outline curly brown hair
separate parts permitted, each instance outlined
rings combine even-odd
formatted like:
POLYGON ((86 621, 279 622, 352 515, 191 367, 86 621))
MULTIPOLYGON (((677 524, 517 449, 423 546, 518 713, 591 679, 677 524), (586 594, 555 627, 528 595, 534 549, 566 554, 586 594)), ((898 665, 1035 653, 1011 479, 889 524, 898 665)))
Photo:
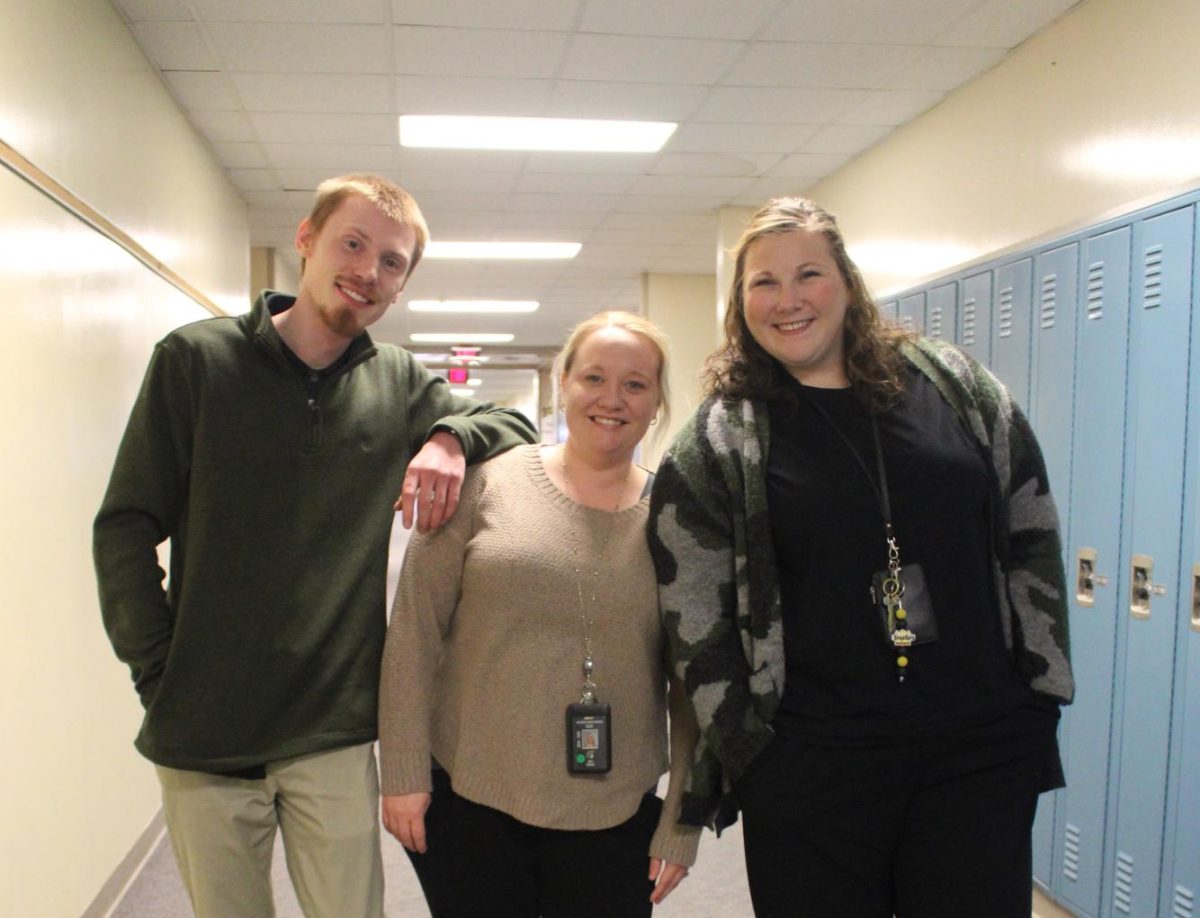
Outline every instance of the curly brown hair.
POLYGON ((903 360, 897 345, 914 336, 885 322, 868 292, 861 273, 846 252, 844 240, 834 216, 812 201, 801 197, 781 197, 770 200, 754 214, 731 253, 736 261, 725 314, 725 343, 707 360, 703 373, 706 392, 731 400, 744 399, 793 402, 798 396, 793 382, 786 369, 755 340, 745 320, 744 271, 747 250, 757 240, 765 235, 804 231, 824 236, 850 295, 843 326, 845 371, 857 399, 872 412, 892 406, 904 389, 900 373, 903 360))

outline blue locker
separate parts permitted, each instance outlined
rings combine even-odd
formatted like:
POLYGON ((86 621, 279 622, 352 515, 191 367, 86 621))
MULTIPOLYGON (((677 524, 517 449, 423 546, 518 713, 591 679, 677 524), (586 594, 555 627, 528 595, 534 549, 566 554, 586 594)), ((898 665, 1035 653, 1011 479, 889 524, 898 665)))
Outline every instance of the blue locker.
POLYGON ((955 341, 958 300, 958 285, 956 281, 934 287, 929 291, 926 309, 926 320, 924 333, 927 337, 955 341))
MULTIPOLYGON (((1033 327, 1031 384, 1027 412, 1037 434, 1046 464, 1051 491, 1056 500, 1063 528, 1064 564, 1071 571, 1069 556, 1070 534, 1066 512, 1070 491, 1074 390, 1079 244, 1074 242, 1037 256, 1034 268, 1034 300, 1031 317, 1033 327)), ((1057 867, 1055 863, 1056 841, 1062 831, 1057 819, 1059 794, 1055 792, 1040 797, 1033 835, 1033 874, 1041 886, 1050 889, 1057 867)))
MULTIPOLYGON (((1130 228, 1123 227, 1084 240, 1078 304, 1076 374, 1070 486, 1066 526, 1069 536, 1067 573, 1076 693, 1074 704, 1065 710, 1061 735, 1067 787, 1059 794, 1053 891, 1069 908, 1088 918, 1100 916, 1107 822, 1106 813, 1115 677, 1115 654, 1120 587, 1120 547, 1129 300, 1130 228)), ((1039 392, 1047 382, 1039 371, 1039 392)))
POLYGON ((988 270, 965 278, 962 284, 962 300, 960 304, 957 325, 957 343, 977 360, 988 367, 991 363, 992 271, 988 270))
POLYGON ((996 293, 992 330, 992 369, 1008 388, 1019 406, 1024 410, 1029 405, 1029 383, 1032 316, 1031 311, 1032 258, 1025 258, 1013 263, 1002 266, 995 271, 996 293))
MULTIPOLYGON (((1176 630, 1176 686, 1172 719, 1172 741, 1170 753, 1164 859, 1160 914, 1174 918, 1195 918, 1200 890, 1200 772, 1196 771, 1200 758, 1200 310, 1194 310, 1191 334, 1191 356, 1187 459, 1184 496, 1183 564, 1179 584, 1179 613, 1176 630)), ((1200 255, 1194 255, 1193 303, 1200 302, 1200 255)), ((1200 221, 1194 238, 1200 239, 1200 221)))
POLYGON ((1120 746, 1115 779, 1116 822, 1112 857, 1111 915, 1154 916, 1157 912, 1161 872, 1174 656, 1178 618, 1184 458, 1192 276, 1193 210, 1187 207, 1136 222, 1133 239, 1134 267, 1130 329, 1129 423, 1126 428, 1126 469, 1128 526, 1123 557, 1127 575, 1122 605, 1126 632, 1120 746))
POLYGON ((926 295, 923 291, 902 297, 898 303, 898 317, 900 326, 907 330, 924 334, 926 323, 926 295))
POLYGON ((897 301, 894 300, 878 304, 879 312, 884 319, 895 323, 898 319, 898 306, 897 301))

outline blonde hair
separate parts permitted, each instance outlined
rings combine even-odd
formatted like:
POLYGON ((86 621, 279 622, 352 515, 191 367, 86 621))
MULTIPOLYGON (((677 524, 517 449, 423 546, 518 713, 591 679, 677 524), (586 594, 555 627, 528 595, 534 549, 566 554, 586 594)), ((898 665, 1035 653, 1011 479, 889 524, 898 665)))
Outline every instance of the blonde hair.
POLYGON ((423 214, 412 195, 390 180, 369 173, 352 173, 324 180, 317 188, 313 206, 308 219, 314 235, 318 233, 338 206, 350 195, 359 195, 371 202, 389 218, 414 230, 415 242, 407 273, 411 273, 421 258, 429 237, 429 230, 423 214))
POLYGON ((570 370, 579 349, 588 336, 601 329, 611 327, 623 329, 644 339, 654 347, 660 357, 657 381, 659 397, 658 406, 658 427, 651 436, 654 441, 669 424, 670 416, 670 395, 668 377, 669 345, 666 335, 655 325, 646 318, 624 311, 604 311, 580 322, 571 330, 563 347, 554 360, 554 375, 561 382, 570 370))
POLYGON ((746 322, 743 285, 747 250, 754 242, 767 235, 804 231, 824 236, 849 294, 843 329, 845 371, 859 402, 874 412, 892 405, 904 389, 900 375, 902 360, 897 345, 912 336, 883 321, 858 268, 849 257, 836 218, 813 201, 799 197, 781 197, 770 200, 754 214, 732 252, 736 267, 730 287, 724 323, 725 343, 707 360, 703 375, 707 392, 731 399, 791 400, 795 391, 785 370, 753 337, 746 322))

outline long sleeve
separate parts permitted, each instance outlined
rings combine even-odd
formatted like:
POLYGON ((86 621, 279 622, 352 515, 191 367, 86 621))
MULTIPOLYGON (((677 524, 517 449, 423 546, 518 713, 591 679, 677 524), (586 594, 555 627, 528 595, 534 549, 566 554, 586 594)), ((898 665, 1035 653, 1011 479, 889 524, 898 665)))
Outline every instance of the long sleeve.
POLYGON ((530 421, 518 411, 496 407, 490 404, 452 395, 446 382, 414 361, 411 394, 409 428, 413 435, 412 455, 418 451, 428 435, 439 430, 451 431, 461 441, 468 464, 475 464, 520 444, 536 442, 536 431, 530 421))
POLYGON ((476 470, 469 470, 456 515, 439 530, 426 534, 414 533, 406 550, 384 648, 379 695, 379 715, 381 790, 386 795, 430 791, 432 713, 434 705, 434 681, 460 595, 466 546, 470 537, 482 482, 476 470))
POLYGON ((658 827, 651 841, 650 856, 659 858, 667 862, 690 866, 695 863, 701 827, 682 824, 679 820, 683 796, 695 749, 699 730, 694 713, 682 683, 673 676, 669 681, 670 747, 670 767, 668 789, 658 827))
POLYGON ((130 666, 133 681, 144 705, 149 706, 166 661, 172 637, 173 615, 163 588, 164 572, 158 565, 156 546, 180 531, 186 498, 192 434, 187 376, 168 344, 160 343, 154 352, 117 455, 107 491, 94 524, 93 549, 103 621, 118 658, 130 666))

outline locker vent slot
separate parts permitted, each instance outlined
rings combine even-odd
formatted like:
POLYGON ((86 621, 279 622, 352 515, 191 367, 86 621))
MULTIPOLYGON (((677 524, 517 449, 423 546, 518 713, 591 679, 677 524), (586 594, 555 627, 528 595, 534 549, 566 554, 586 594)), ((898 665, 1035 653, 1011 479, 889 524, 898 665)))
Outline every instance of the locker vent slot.
POLYGON ((1078 827, 1068 822, 1066 828, 1064 847, 1063 873, 1070 881, 1078 881, 1078 874, 1080 855, 1080 831, 1078 827))
POLYGON ((1172 918, 1194 918, 1195 895, 1194 891, 1180 885, 1175 888, 1173 902, 1172 918))
POLYGON ((1103 314, 1104 283, 1104 262, 1097 262, 1089 266, 1087 285, 1087 316, 1088 320, 1100 319, 1103 314))
POLYGON ((1117 856, 1116 871, 1114 882, 1114 908, 1124 914, 1132 914, 1132 903, 1134 862, 1131 856, 1123 852, 1118 852, 1117 856))
POLYGON ((963 328, 962 343, 966 346, 972 346, 976 344, 976 298, 972 297, 964 300, 963 307, 963 328))
POLYGON ((1162 303, 1163 247, 1159 245, 1148 248, 1145 253, 1144 298, 1144 308, 1148 309, 1160 307, 1162 303))
POLYGON ((942 306, 930 306, 928 314, 928 326, 927 333, 930 338, 941 338, 943 335, 942 320, 942 306))
POLYGON ((1012 336, 1013 320, 1013 287, 1005 287, 1000 291, 998 304, 999 314, 999 337, 1004 338, 1012 336))
POLYGON ((915 319, 910 315, 906 315, 901 318, 901 327, 906 331, 911 332, 915 331, 915 319))
POLYGON ((1043 277, 1041 297, 1041 319, 1040 328, 1049 329, 1054 327, 1055 323, 1057 284, 1057 277, 1054 273, 1043 277))

